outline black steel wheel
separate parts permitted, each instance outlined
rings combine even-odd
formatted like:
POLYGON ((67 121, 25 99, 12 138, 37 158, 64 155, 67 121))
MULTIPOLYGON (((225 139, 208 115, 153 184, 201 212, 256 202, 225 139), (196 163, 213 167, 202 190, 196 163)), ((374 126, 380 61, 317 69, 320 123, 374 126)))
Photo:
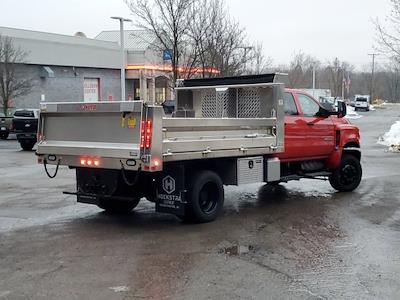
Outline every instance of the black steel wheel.
POLYGON ((350 155, 344 155, 341 162, 340 166, 333 172, 329 179, 331 186, 335 189, 341 192, 349 192, 355 190, 360 184, 362 177, 362 168, 359 159, 354 156, 350 155))
POLYGON ((186 212, 185 220, 189 220, 198 223, 207 223, 215 220, 223 208, 224 198, 224 190, 222 181, 216 173, 209 171, 201 171, 194 175, 189 186, 189 197, 186 212))

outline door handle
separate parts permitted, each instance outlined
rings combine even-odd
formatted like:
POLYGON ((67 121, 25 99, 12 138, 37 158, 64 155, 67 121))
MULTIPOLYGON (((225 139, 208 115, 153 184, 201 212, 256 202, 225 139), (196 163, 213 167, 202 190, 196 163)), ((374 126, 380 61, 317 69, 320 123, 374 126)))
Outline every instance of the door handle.
POLYGON ((312 122, 308 122, 307 125, 310 126, 314 126, 316 124, 312 122))

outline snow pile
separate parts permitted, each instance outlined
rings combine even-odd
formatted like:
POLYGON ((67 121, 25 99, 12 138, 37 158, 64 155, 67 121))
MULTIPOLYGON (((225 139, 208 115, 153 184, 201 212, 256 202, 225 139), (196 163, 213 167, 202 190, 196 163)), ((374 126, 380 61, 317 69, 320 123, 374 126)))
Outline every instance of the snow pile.
POLYGON ((348 106, 347 107, 347 113, 346 118, 349 119, 359 119, 363 117, 356 112, 354 107, 348 106))
POLYGON ((379 140, 378 143, 382 145, 390 147, 388 151, 396 152, 400 152, 400 121, 397 121, 391 128, 389 132, 385 133, 379 140))

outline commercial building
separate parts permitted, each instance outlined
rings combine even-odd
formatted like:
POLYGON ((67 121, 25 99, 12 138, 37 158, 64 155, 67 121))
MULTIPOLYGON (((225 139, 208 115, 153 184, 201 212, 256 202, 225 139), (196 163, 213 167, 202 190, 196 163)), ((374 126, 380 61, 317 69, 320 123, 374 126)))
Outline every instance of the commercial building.
MULTIPOLYGON (((71 36, 3 27, 0 27, 0 35, 12 38, 13 44, 27 53, 24 62, 19 64, 16 69, 19 76, 32 79, 33 85, 32 91, 27 95, 12 100, 10 105, 14 108, 37 108, 41 101, 51 102, 92 101, 116 101, 121 100, 120 64, 121 58, 119 42, 119 31, 106 31, 101 33, 94 39, 90 39, 81 35, 71 36)), ((143 31, 126 31, 126 90, 127 100, 140 99, 153 102, 161 102, 172 97, 171 92, 168 68, 164 68, 163 51, 155 49, 155 37, 150 33, 143 31)))

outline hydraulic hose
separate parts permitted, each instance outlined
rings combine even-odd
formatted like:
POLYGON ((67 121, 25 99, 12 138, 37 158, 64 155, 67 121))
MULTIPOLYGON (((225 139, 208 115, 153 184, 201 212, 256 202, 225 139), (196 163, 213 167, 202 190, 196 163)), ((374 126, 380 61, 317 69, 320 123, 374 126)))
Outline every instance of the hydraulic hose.
POLYGON ((50 174, 47 168, 47 161, 48 160, 44 159, 44 168, 47 175, 50 179, 52 179, 56 177, 59 169, 60 161, 61 160, 58 160, 56 168, 54 175, 50 175, 50 174))
POLYGON ((138 182, 139 176, 141 169, 139 168, 137 172, 134 180, 132 181, 134 182, 129 182, 128 178, 127 177, 125 172, 126 172, 124 165, 122 161, 123 160, 120 160, 121 166, 121 171, 124 182, 129 186, 134 186, 138 182))

